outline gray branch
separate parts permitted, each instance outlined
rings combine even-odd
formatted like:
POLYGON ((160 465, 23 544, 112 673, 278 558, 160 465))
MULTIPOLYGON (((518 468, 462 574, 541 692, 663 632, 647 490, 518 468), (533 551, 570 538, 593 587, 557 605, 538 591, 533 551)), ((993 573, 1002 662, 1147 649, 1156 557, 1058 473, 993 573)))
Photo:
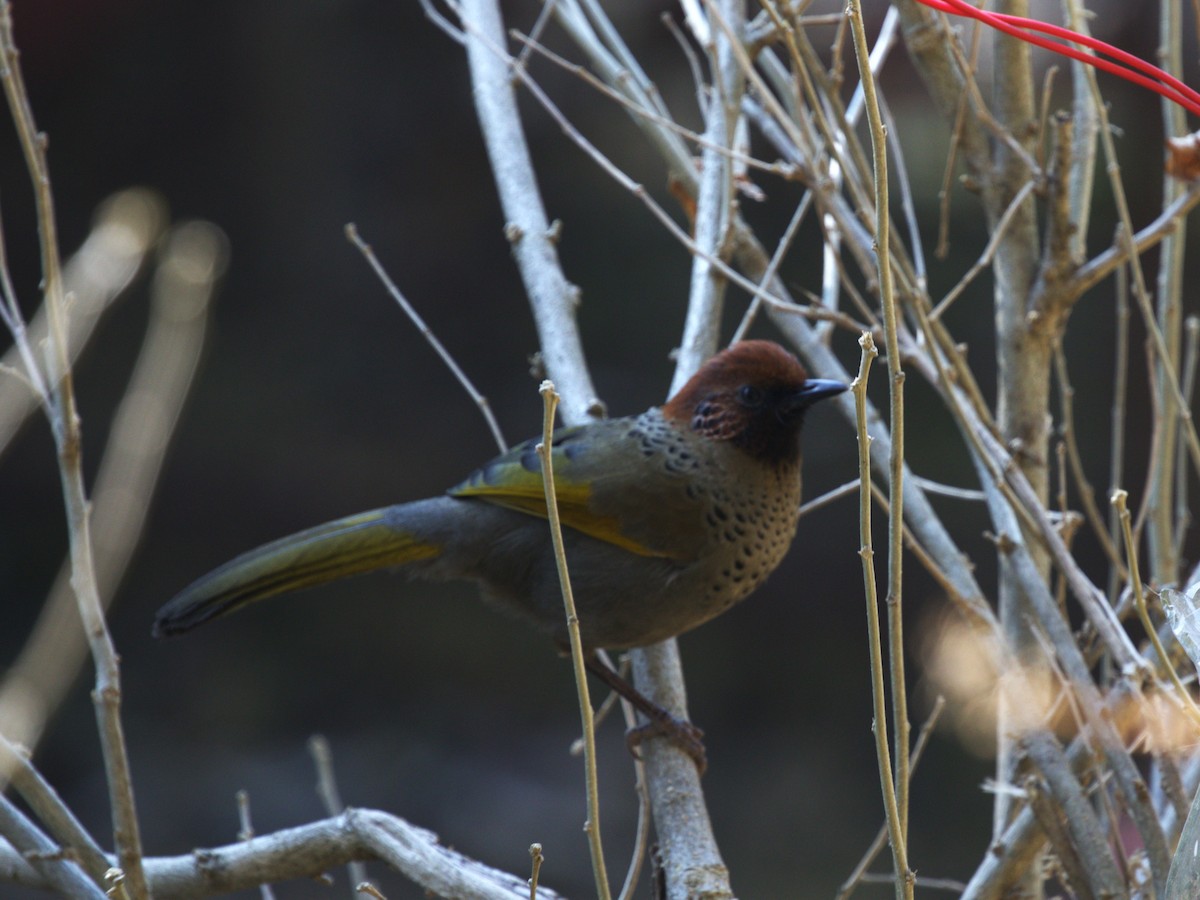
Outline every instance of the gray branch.
POLYGON ((566 279, 561 267, 520 120, 505 41, 505 31, 497 3, 492 0, 465 0, 462 13, 474 99, 506 222, 505 229, 533 311, 546 371, 562 396, 562 415, 568 423, 579 423, 604 411, 588 374, 575 314, 579 299, 578 289, 566 279))
MULTIPOLYGON (((508 232, 537 324, 546 370, 563 397, 563 418, 572 425, 602 411, 586 369, 575 316, 577 293, 562 273, 548 229, 513 90, 512 78, 524 76, 512 68, 504 44, 504 28, 495 0, 467 0, 463 5, 463 25, 477 110, 508 225, 508 232)), ((650 740, 643 744, 649 790, 664 861, 669 897, 730 896, 727 877, 709 822, 699 776, 691 759, 665 740, 650 740)), ((672 640, 635 653, 635 679, 641 692, 668 710, 683 710, 685 691, 677 648, 672 640)))
MULTIPOLYGON (((339 816, 210 849, 198 849, 187 855, 145 859, 148 884, 156 900, 183 900, 254 888, 260 885, 294 879, 313 879, 354 861, 378 860, 386 863, 435 896, 472 900, 528 900, 530 890, 524 879, 487 866, 439 843, 436 835, 389 814, 370 809, 350 809, 339 816)), ((12 876, 10 880, 33 887, 55 887, 47 874, 37 875, 25 859, 9 847, 0 845, 0 872, 12 876)), ((561 895, 539 884, 538 900, 559 900, 561 895)), ((62 891, 66 897, 93 897, 81 888, 62 891)), ((97 888, 93 896, 104 897, 97 888)))

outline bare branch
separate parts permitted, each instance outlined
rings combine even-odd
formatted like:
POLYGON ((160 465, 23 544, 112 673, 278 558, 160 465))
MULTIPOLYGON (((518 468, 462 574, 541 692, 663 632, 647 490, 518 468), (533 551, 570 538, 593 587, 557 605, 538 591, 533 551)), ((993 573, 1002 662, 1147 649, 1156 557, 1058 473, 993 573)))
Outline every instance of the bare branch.
POLYGON ((356 225, 350 223, 345 226, 346 238, 358 249, 388 292, 449 369, 468 394, 483 416, 501 453, 507 451, 507 445, 486 396, 480 392, 394 282, 379 261, 370 245, 360 237, 356 225))
MULTIPOLYGON (((0 794, 0 835, 12 844, 20 853, 19 860, 29 865, 41 875, 41 881, 31 883, 57 891, 64 896, 84 900, 105 900, 105 893, 84 874, 75 862, 62 854, 59 847, 48 838, 4 796, 0 794)), ((6 867, 25 876, 22 866, 14 864, 6 867)))
POLYGON ((563 400, 563 418, 569 423, 579 423, 602 412, 603 407, 589 378, 575 316, 579 300, 577 288, 568 282, 560 267, 548 217, 545 213, 521 124, 504 45, 505 32, 497 5, 491 0, 464 0, 462 20, 477 111, 506 219, 505 229, 534 314, 546 371, 559 387, 563 400))
POLYGON ((1062 749, 1050 734, 1039 730, 1024 736, 1021 741, 1021 749, 1041 773, 1046 793, 1042 794, 1042 786, 1027 779, 1027 789, 1035 794, 1031 808, 1050 836, 1054 834, 1053 826, 1061 824, 1063 837, 1054 842, 1061 861, 1074 864, 1070 870, 1076 890, 1083 890, 1085 885, 1095 897, 1116 897, 1124 894, 1124 881, 1112 858, 1105 833, 1079 783, 1071 771, 1062 749))
POLYGON ((6 738, 0 737, 0 760, 5 771, 9 773, 11 784, 31 810, 45 826, 63 850, 63 854, 79 863, 95 884, 101 884, 112 865, 99 846, 53 789, 29 761, 21 750, 13 746, 6 738))
MULTIPOLYGON (((307 743, 317 771, 317 792, 328 815, 337 816, 345 811, 346 807, 341 798, 334 768, 332 750, 327 739, 322 735, 313 735, 307 743)), ((365 865, 360 861, 353 861, 348 864, 347 872, 353 886, 366 882, 367 876, 365 865)))
MULTIPOLYGON (((198 850, 183 856, 146 859, 147 880, 156 900, 178 900, 250 889, 264 883, 316 877, 355 860, 382 860, 434 895, 475 900, 528 900, 529 892, 525 879, 495 870, 440 844, 436 835, 383 812, 367 809, 349 809, 339 816, 214 848, 198 850)), ((538 890, 539 900, 558 900, 562 896, 542 885, 538 890)), ((18 868, 13 857, 0 854, 0 868, 18 868)), ((49 886, 44 882, 26 882, 36 886, 49 886)), ((80 892, 68 896, 91 896, 80 892)))
MULTIPOLYGON (((127 752, 120 715, 120 674, 116 652, 107 628, 99 592, 90 524, 90 509, 82 471, 82 438, 74 391, 67 334, 67 309, 50 177, 45 154, 45 136, 38 132, 20 70, 9 3, 0 3, 0 79, 16 129, 34 192, 42 261, 43 291, 48 317, 48 340, 45 383, 50 393, 47 411, 56 446, 68 525, 72 581, 96 669, 93 701, 98 719, 119 862, 123 875, 123 885, 133 900, 146 900, 148 895, 141 863, 142 851, 127 752)), ((25 361, 29 365, 31 356, 26 350, 25 361)), ((14 331, 14 340, 23 336, 14 331)))

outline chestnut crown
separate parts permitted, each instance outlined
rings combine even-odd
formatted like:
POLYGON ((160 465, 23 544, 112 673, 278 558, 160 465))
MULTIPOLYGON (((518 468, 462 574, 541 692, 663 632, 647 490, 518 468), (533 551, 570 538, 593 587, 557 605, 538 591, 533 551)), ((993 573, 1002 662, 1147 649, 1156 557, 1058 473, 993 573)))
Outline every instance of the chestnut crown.
POLYGON ((678 427, 689 429, 713 441, 727 441, 757 459, 772 464, 798 460, 800 451, 799 436, 805 412, 815 402, 847 390, 849 386, 837 381, 811 378, 796 358, 774 342, 747 339, 711 357, 663 407, 663 415, 678 427))

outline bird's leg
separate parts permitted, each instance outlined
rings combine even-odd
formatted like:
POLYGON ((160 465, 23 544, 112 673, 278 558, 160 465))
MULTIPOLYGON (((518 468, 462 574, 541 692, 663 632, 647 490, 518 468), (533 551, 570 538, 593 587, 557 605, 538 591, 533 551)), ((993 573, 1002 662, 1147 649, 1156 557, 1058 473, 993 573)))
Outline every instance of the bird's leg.
POLYGON ((692 758, 701 774, 705 771, 707 763, 702 730, 687 721, 677 718, 665 709, 647 698, 610 666, 593 653, 588 653, 585 659, 587 668, 610 688, 628 701, 648 718, 648 723, 627 731, 627 742, 632 752, 636 746, 647 737, 657 734, 664 735, 692 758))

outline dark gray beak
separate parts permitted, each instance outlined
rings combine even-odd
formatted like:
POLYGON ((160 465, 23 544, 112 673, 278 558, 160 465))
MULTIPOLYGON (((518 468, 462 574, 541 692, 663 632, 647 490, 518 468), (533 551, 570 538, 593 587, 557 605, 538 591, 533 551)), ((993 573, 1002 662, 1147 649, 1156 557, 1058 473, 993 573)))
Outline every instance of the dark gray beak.
POLYGON ((795 396, 794 401, 796 408, 806 408, 823 399, 837 395, 849 389, 848 385, 836 380, 808 378, 795 396))

